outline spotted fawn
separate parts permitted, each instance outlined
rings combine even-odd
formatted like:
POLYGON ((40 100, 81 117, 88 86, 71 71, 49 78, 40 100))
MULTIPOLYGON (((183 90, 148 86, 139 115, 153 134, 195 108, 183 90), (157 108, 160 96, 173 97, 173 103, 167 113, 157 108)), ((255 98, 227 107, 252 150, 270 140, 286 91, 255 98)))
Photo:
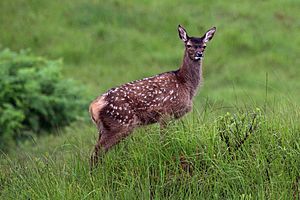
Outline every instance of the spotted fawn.
POLYGON ((183 116, 192 109, 192 100, 202 80, 202 61, 207 43, 213 38, 216 28, 214 27, 210 29, 201 37, 190 37, 180 24, 178 27, 179 38, 184 42, 185 48, 183 62, 178 70, 167 72, 143 79, 130 82, 109 90, 100 96, 90 104, 89 110, 92 120, 96 125, 99 132, 99 137, 91 157, 91 167, 95 166, 98 162, 99 156, 106 152, 121 140, 129 135, 135 127, 159 122, 161 127, 164 127, 167 120, 172 119, 177 119, 183 116))

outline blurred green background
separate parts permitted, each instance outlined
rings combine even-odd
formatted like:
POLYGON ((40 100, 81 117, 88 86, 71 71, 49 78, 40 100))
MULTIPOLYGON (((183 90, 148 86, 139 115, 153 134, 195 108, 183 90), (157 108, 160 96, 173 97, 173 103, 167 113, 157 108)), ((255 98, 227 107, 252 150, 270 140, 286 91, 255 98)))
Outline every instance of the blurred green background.
POLYGON ((88 93, 88 98, 91 100, 111 87, 133 80, 138 79, 178 68, 181 62, 183 54, 183 43, 178 39, 177 28, 178 24, 182 24, 191 36, 201 36, 208 29, 213 26, 217 26, 217 32, 214 38, 209 44, 204 61, 204 84, 195 102, 200 104, 205 100, 215 102, 228 106, 239 104, 256 103, 260 104, 266 101, 278 101, 282 103, 300 103, 300 47, 300 25, 299 16, 300 4, 298 0, 236 1, 181 1, 167 0, 163 1, 131 0, 127 1, 75 0, 53 1, 37 0, 1 0, 0 5, 0 49, 10 48, 15 51, 30 48, 34 54, 52 59, 62 58, 64 62, 63 72, 66 77, 74 78, 82 83, 88 93))

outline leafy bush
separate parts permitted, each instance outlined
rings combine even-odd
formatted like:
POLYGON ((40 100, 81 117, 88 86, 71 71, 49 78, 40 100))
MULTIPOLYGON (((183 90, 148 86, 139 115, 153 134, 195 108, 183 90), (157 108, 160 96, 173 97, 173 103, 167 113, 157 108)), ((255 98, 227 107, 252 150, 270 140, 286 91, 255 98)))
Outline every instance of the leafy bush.
POLYGON ((226 144, 228 152, 231 154, 235 151, 241 148, 245 142, 250 136, 251 134, 255 133, 260 126, 262 118, 262 114, 260 109, 256 107, 255 111, 240 111, 242 112, 236 114, 232 114, 228 112, 225 115, 218 118, 218 131, 220 135, 222 142, 223 140, 226 144))
POLYGON ((44 130, 48 130, 68 124, 77 118, 85 105, 82 95, 81 89, 71 80, 66 80, 62 75, 60 69, 62 62, 59 60, 50 60, 32 55, 29 51, 23 51, 16 53, 9 50, 3 50, 0 54, 0 117, 0 149, 7 150, 10 144, 31 132, 40 133, 44 130))

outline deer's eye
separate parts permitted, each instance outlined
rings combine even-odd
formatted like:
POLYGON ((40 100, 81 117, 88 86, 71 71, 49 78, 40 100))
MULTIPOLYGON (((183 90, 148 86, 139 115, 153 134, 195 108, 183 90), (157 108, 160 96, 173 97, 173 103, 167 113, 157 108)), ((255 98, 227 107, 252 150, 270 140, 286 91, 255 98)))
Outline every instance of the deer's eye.
POLYGON ((188 44, 187 47, 190 48, 193 46, 188 44))

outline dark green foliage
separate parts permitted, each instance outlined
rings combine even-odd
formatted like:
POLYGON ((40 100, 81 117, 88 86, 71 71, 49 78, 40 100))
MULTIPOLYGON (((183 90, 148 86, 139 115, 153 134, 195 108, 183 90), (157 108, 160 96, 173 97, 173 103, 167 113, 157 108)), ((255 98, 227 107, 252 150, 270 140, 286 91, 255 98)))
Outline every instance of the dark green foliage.
POLYGON ((29 51, 23 51, 16 53, 9 50, 0 51, 0 103, 0 149, 7 149, 10 143, 27 135, 31 132, 40 133, 44 130, 48 130, 69 124, 79 116, 79 112, 83 110, 84 103, 82 99, 82 93, 76 84, 71 80, 66 80, 62 77, 60 69, 61 61, 57 60, 53 61, 32 55, 29 51))

